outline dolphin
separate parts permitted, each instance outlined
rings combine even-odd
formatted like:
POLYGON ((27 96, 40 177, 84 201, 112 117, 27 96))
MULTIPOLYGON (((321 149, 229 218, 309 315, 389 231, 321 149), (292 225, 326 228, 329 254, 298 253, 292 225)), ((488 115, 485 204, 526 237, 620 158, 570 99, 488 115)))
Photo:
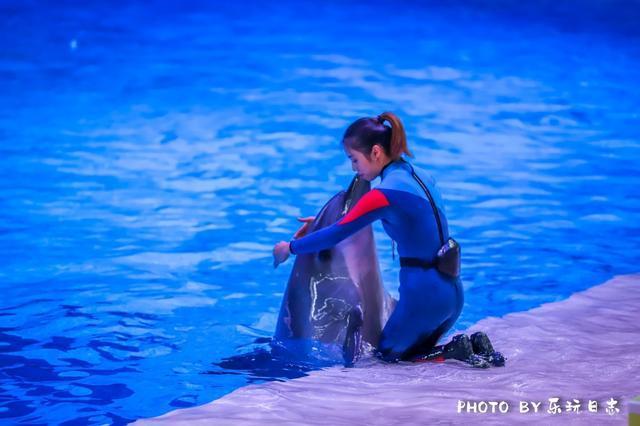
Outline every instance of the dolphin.
MULTIPOLYGON (((381 332, 395 305, 395 301, 385 290, 381 279, 372 227, 368 225, 331 248, 315 253, 298 255, 295 260, 283 298, 273 341, 284 347, 302 347, 295 342, 313 341, 341 346, 345 365, 350 366, 361 356, 364 341, 375 348, 378 344, 381 332)), ((370 183, 356 175, 352 180, 348 188, 337 193, 323 206, 309 227, 308 232, 313 232, 333 224, 341 219, 370 188, 370 183)))

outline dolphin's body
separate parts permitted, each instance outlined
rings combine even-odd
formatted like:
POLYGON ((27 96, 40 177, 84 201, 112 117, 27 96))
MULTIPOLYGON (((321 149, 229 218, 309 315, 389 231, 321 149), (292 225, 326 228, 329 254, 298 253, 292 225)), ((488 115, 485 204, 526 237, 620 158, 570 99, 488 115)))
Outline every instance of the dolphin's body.
MULTIPOLYGON (((282 302, 274 340, 285 347, 300 341, 315 341, 342 346, 345 364, 350 365, 361 353, 363 340, 375 347, 378 343, 382 329, 396 303, 385 290, 381 280, 372 228, 370 224, 330 249, 315 253, 297 255, 282 302)), ((341 191, 332 197, 320 211, 310 226, 308 232, 312 232, 328 226, 340 220, 370 188, 369 182, 355 177, 346 191, 341 191)))

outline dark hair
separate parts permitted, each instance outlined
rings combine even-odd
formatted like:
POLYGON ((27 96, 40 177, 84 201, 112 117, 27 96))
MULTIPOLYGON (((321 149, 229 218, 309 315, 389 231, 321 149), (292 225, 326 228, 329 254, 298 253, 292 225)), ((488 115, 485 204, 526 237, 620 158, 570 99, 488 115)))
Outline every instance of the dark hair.
POLYGON ((413 158, 413 154, 409 150, 407 144, 405 131, 401 121, 396 115, 390 112, 385 112, 374 118, 368 117, 360 118, 351 124, 347 129, 344 134, 342 143, 347 146, 364 154, 369 157, 372 149, 374 145, 380 145, 384 150, 385 154, 395 161, 400 158, 403 153, 413 158), (385 120, 389 122, 391 126, 384 125, 385 120))

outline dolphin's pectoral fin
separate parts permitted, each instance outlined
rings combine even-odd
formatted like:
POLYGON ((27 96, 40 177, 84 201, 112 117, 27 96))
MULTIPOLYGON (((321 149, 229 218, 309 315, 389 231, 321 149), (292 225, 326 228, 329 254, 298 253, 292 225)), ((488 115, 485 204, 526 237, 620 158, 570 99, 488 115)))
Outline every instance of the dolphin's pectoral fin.
POLYGON ((347 326, 343 348, 344 367, 351 367, 357 361, 361 354, 362 342, 362 335, 361 330, 363 323, 363 313, 360 306, 355 306, 349 313, 347 320, 347 326))

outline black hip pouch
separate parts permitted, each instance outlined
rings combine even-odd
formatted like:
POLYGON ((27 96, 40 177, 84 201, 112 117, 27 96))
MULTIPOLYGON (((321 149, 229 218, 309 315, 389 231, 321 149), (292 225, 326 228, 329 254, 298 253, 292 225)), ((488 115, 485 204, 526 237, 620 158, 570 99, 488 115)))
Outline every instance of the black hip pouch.
POLYGON ((451 277, 456 278, 460 275, 461 265, 461 252, 460 245, 453 238, 449 238, 443 246, 438 250, 436 258, 436 269, 440 272, 451 277))

